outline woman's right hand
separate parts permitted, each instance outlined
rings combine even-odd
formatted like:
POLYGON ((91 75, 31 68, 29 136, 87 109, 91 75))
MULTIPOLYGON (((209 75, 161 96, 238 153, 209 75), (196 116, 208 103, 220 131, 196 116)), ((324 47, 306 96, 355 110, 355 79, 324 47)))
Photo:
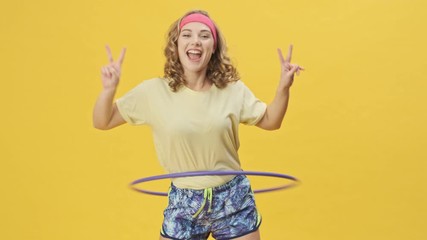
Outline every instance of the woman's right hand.
POLYGON ((120 55, 119 59, 116 61, 114 61, 110 47, 107 44, 106 49, 109 60, 109 64, 102 67, 101 70, 101 77, 104 90, 114 90, 116 89, 120 79, 121 72, 121 68, 124 58, 126 52, 126 48, 123 48, 120 55))

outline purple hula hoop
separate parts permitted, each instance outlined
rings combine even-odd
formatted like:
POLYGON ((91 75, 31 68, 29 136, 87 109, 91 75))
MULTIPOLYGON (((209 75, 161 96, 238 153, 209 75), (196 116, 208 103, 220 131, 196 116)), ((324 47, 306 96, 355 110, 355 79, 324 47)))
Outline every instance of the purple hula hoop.
POLYGON ((281 190, 296 186, 300 180, 292 176, 278 173, 269 172, 249 171, 194 171, 192 172, 186 172, 166 174, 153 176, 148 177, 139 179, 132 182, 129 186, 134 190, 142 193, 160 196, 165 196, 169 195, 165 192, 160 192, 141 189, 134 186, 140 183, 170 178, 190 177, 201 176, 207 176, 214 175, 218 176, 225 175, 245 175, 260 176, 280 178, 292 180, 292 183, 283 185, 276 187, 254 190, 254 193, 262 193, 274 191, 281 190))

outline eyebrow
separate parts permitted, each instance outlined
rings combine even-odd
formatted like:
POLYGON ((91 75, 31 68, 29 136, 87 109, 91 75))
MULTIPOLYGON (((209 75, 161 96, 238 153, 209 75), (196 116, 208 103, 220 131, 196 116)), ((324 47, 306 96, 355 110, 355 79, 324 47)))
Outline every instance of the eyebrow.
MULTIPOLYGON (((211 34, 211 31, 209 30, 204 29, 199 32, 207 32, 211 34)), ((192 32, 192 30, 188 29, 182 29, 181 32, 186 31, 192 32)))

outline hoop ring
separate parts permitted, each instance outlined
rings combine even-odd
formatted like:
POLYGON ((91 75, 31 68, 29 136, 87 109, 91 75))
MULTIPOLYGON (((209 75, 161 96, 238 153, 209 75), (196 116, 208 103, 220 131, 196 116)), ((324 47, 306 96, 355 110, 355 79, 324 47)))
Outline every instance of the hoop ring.
POLYGON ((298 179, 292 176, 278 173, 270 172, 248 171, 193 171, 189 172, 185 172, 166 174, 152 176, 136 180, 129 184, 130 188, 134 190, 142 193, 160 196, 166 196, 169 194, 165 192, 160 192, 147 190, 135 187, 135 185, 140 183, 154 181, 163 179, 174 178, 188 177, 203 176, 209 176, 216 175, 214 176, 231 175, 244 175, 259 176, 279 178, 290 180, 292 180, 292 183, 287 184, 276 187, 260 189, 254 190, 254 193, 262 193, 274 191, 281 190, 293 187, 299 183, 298 179))

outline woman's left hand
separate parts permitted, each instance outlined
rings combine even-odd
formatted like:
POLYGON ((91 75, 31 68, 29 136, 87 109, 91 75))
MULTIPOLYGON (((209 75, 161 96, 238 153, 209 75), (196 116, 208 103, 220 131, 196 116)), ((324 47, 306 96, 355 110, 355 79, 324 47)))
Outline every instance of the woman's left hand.
POLYGON ((290 45, 289 48, 287 57, 284 60, 281 49, 278 49, 278 53, 281 64, 281 75, 279 87, 281 89, 286 89, 291 87, 293 83, 295 72, 298 76, 301 73, 299 72, 304 70, 305 69, 297 64, 292 64, 291 62, 293 45, 290 45))

